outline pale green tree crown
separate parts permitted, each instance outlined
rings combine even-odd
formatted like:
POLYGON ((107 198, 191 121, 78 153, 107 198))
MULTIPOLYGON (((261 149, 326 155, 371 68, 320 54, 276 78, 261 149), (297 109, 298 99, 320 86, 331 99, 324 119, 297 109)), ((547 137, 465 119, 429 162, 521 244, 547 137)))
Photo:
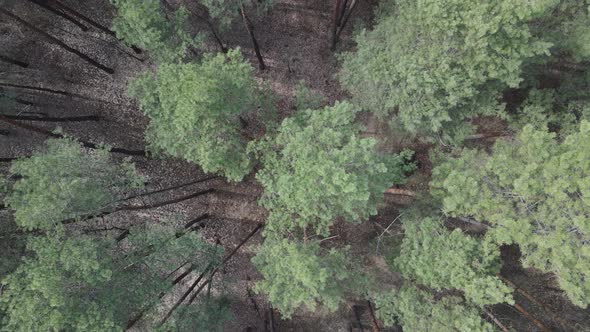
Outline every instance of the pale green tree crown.
POLYGON ((482 151, 464 150, 458 158, 452 158, 433 169, 432 193, 442 200, 445 213, 454 216, 465 216, 489 223, 493 227, 485 234, 499 244, 517 243, 520 247, 524 266, 555 273, 562 288, 574 304, 585 308, 590 298, 590 247, 588 240, 590 233, 590 201, 590 151, 587 146, 590 141, 590 122, 582 121, 578 131, 567 136, 562 140, 557 140, 555 134, 542 130, 537 130, 531 125, 526 125, 514 141, 497 141, 490 155, 482 151))
POLYGON ((373 299, 377 309, 376 314, 385 326, 401 325, 405 331, 420 332, 489 332, 496 331, 494 326, 482 319, 480 310, 475 306, 463 303, 462 298, 451 295, 446 295, 437 300, 427 291, 420 290, 411 285, 405 285, 399 290, 392 290, 373 295, 373 299))
POLYGON ((263 167, 255 176, 265 189, 260 204, 270 211, 265 232, 276 232, 280 233, 310 226, 320 234, 327 234, 335 218, 342 217, 349 222, 360 222, 377 213, 377 205, 383 198, 383 191, 393 184, 404 182, 404 173, 414 169, 414 165, 408 162, 411 152, 407 151, 391 156, 380 156, 376 151, 376 140, 369 138, 362 138, 359 126, 354 123, 357 108, 346 102, 342 102, 317 111, 304 109, 295 116, 284 120, 278 130, 276 136, 266 138, 251 145, 251 149, 259 154, 263 167))
POLYGON ((159 0, 111 0, 117 10, 117 15, 113 20, 113 29, 118 37, 131 46, 136 46, 149 52, 157 62, 177 62, 183 59, 189 47, 198 46, 201 40, 192 38, 187 29, 188 12, 182 7, 174 13, 169 20, 164 15, 163 9, 159 0))
POLYGON ((252 164, 246 150, 247 139, 242 136, 239 119, 240 115, 254 110, 259 102, 257 84, 252 74, 253 68, 237 50, 230 50, 227 54, 205 55, 200 63, 180 64, 163 64, 159 66, 156 73, 143 73, 130 84, 130 94, 138 98, 142 111, 151 119, 145 137, 155 153, 160 151, 199 164, 205 172, 219 173, 233 181, 239 181, 251 171, 252 164))
POLYGON ((14 161, 10 169, 11 176, 21 177, 14 184, 5 198, 5 202, 15 213, 15 220, 19 226, 29 230, 34 229, 50 229, 56 226, 60 221, 70 218, 97 213, 106 208, 113 205, 116 200, 122 198, 126 192, 143 187, 143 178, 138 175, 133 164, 127 161, 120 163, 112 161, 107 148, 100 149, 87 153, 83 151, 81 144, 71 139, 48 139, 44 148, 30 157, 14 161))
POLYGON ((435 133, 441 130, 466 134, 464 129, 451 128, 465 126, 464 120, 479 114, 503 114, 503 105, 498 104, 499 93, 508 87, 517 88, 522 80, 521 73, 523 65, 535 57, 548 54, 552 44, 534 37, 528 23, 550 13, 559 0, 547 0, 527 2, 509 0, 493 1, 477 0, 428 0, 422 1, 404 0, 394 2, 386 1, 373 31, 363 30, 357 37, 357 51, 343 55, 344 64, 340 75, 341 84, 353 94, 353 101, 364 109, 375 112, 383 117, 387 117, 396 112, 395 122, 409 132, 435 133))
POLYGON ((399 255, 395 260, 395 266, 404 276, 437 291, 452 288, 463 291, 466 299, 476 305, 481 306, 505 302, 513 303, 511 294, 512 290, 503 283, 496 275, 500 269, 499 249, 497 245, 471 237, 462 233, 459 229, 448 231, 439 221, 434 218, 427 217, 420 221, 412 219, 404 220, 404 237, 399 255))
POLYGON ((255 285, 255 291, 266 294, 273 307, 277 308, 286 319, 290 318, 297 308, 304 306, 310 310, 314 310, 319 304, 331 311, 336 310, 342 301, 345 290, 344 284, 351 285, 350 259, 346 257, 346 250, 340 250, 332 249, 322 254, 318 242, 303 243, 283 239, 267 239, 261 247, 252 261, 264 278, 255 285))

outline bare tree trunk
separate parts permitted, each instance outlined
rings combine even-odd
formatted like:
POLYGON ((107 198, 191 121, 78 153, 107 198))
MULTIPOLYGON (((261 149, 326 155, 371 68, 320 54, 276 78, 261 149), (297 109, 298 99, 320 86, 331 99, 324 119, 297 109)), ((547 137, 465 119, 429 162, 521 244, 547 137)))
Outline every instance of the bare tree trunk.
POLYGON ((266 67, 260 51, 259 46, 255 37, 253 26, 251 22, 246 13, 243 5, 241 5, 240 10, 245 26, 246 29, 250 36, 253 47, 257 58, 259 63, 259 66, 260 70, 264 70, 266 67))
MULTIPOLYGON (((336 34, 336 42, 338 41, 341 34, 347 23, 348 22, 353 11, 356 7, 359 1, 357 0, 352 0, 349 10, 347 11, 340 24, 338 30, 336 34)), ((343 9, 342 13, 344 16, 345 11, 343 9)))
POLYGON ((94 115, 85 116, 63 117, 48 117, 38 116, 16 115, 10 115, 0 114, 0 116, 10 119, 22 121, 29 121, 52 122, 72 122, 95 121, 101 121, 102 117, 94 115))
POLYGON ((51 2, 56 4, 59 8, 65 11, 70 13, 71 15, 75 16, 91 25, 109 35, 114 36, 116 35, 115 32, 97 22, 93 20, 73 9, 64 4, 58 0, 52 0, 51 2))
POLYGON ((88 27, 79 22, 75 19, 69 15, 66 14, 50 6, 49 6, 47 1, 37 0, 27 0, 30 2, 41 7, 50 12, 63 18, 77 26, 83 31, 88 31, 89 29, 88 27))
POLYGON ((206 178, 196 180, 181 184, 161 189, 153 191, 141 193, 139 194, 128 196, 118 201, 125 201, 133 199, 140 197, 151 195, 164 192, 182 188, 190 185, 204 182, 210 180, 215 179, 220 177, 221 176, 213 175, 215 176, 204 177, 206 178))
POLYGON ((332 32, 330 48, 333 52, 334 51, 336 46, 337 40, 337 35, 339 18, 340 12, 341 0, 334 0, 333 14, 332 25, 332 32))
MULTIPOLYGON (((45 129, 22 123, 15 120, 10 119, 0 115, 0 121, 10 124, 14 126, 35 132, 39 133, 46 136, 54 138, 63 138, 67 137, 62 134, 55 133, 45 129)), ((115 148, 110 148, 110 152, 124 154, 134 156, 147 156, 144 150, 130 150, 122 148, 115 148)), ((99 147, 95 144, 90 142, 79 140, 80 143, 85 147, 93 149, 97 149, 99 147)))
POLYGON ((0 55, 0 61, 19 66, 23 68, 28 68, 29 66, 29 64, 28 63, 13 59, 10 58, 6 56, 0 55))
POLYGON ((3 8, 0 8, 0 13, 1 13, 11 18, 28 29, 35 32, 49 42, 52 43, 77 56, 93 66, 109 74, 113 74, 114 70, 113 69, 103 65, 91 58, 85 54, 73 48, 42 30, 34 26, 12 13, 8 11, 3 8))

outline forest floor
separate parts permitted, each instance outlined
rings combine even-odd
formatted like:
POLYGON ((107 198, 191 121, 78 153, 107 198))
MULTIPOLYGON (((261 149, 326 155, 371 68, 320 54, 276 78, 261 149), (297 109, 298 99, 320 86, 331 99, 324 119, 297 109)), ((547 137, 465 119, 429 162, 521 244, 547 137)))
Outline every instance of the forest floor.
MULTIPOLYGON (((131 98, 126 95, 126 83, 137 73, 150 67, 149 62, 138 61, 134 53, 111 37, 95 29, 83 32, 73 25, 28 2, 22 1, 11 10, 41 29, 114 69, 113 76, 102 72, 56 46, 41 40, 38 35, 3 17, 0 21, 0 42, 3 54, 30 63, 24 68, 0 62, 0 88, 6 83, 63 91, 76 95, 67 95, 3 86, 6 91, 29 103, 6 111, 12 114, 32 114, 39 112, 54 116, 99 115, 101 121, 56 123, 30 122, 37 126, 51 130, 59 125, 66 134, 79 139, 132 149, 144 149, 143 133, 148 121, 131 98)), ((313 91, 321 93, 327 105, 347 97, 340 88, 335 76, 340 65, 335 54, 354 48, 351 34, 356 20, 369 24, 376 1, 361 1, 342 35, 336 53, 329 49, 332 5, 330 1, 300 0, 277 0, 267 15, 252 18, 256 35, 267 67, 265 71, 256 70, 256 76, 271 88, 276 96, 277 111, 282 118, 295 111, 294 92, 296 84, 302 79, 313 91)), ((116 225, 120 227, 153 223, 182 224, 204 213, 212 215, 202 232, 209 241, 219 240, 229 253, 252 229, 265 220, 265 211, 255 203, 262 190, 251 175, 246 180, 238 184, 228 183, 221 179, 210 180, 175 192, 174 197, 208 188, 215 188, 217 192, 178 204, 131 214, 114 215, 91 225, 74 226, 93 228, 116 225)), ((548 276, 520 268, 517 251, 513 247, 503 251, 504 264, 502 274, 540 302, 536 303, 517 292, 516 302, 532 316, 528 318, 510 306, 495 306, 491 312, 505 325, 519 331, 542 331, 541 325, 552 331, 590 331, 590 311, 577 308, 569 303, 548 276)), ((225 331, 264 331, 268 329, 269 307, 263 296, 253 294, 251 288, 260 276, 249 261, 262 237, 258 234, 227 263, 222 271, 229 291, 235 318, 225 327, 225 331)), ((377 270, 386 270, 385 261, 370 253, 380 251, 380 246, 401 235, 399 217, 400 209, 409 205, 414 198, 387 194, 378 215, 359 225, 338 222, 332 231, 333 238, 324 242, 326 246, 348 244, 355 255, 367 257, 369 266, 377 270)), ((274 312, 276 331, 371 331, 371 318, 366 302, 350 301, 331 315, 321 310, 297 312, 291 320, 283 320, 274 312)), ((367 128, 367 134, 380 138, 383 152, 396 152, 408 147, 416 151, 420 169, 403 187, 418 192, 427 190, 430 171, 427 144, 398 136, 376 119, 366 115, 361 118, 367 128)), ((140 173, 146 177, 149 189, 158 189, 206 177, 197 166, 175 159, 151 159, 132 157, 140 173)), ((0 135, 0 158, 28 155, 45 140, 44 136, 0 123, 0 131, 5 131, 9 136, 0 135)), ((107 0, 86 0, 83 6, 73 0, 62 1, 108 27, 114 13, 107 0)), ((247 33, 239 21, 227 32, 221 32, 221 38, 228 47, 240 46, 245 55, 256 68, 257 64, 247 33)), ((195 276, 184 280, 177 290, 164 298, 164 304, 174 302, 194 280, 195 276)), ((191 17, 195 30, 208 32, 206 25, 191 17)), ((252 135, 260 135, 264 131, 250 118, 252 135)), ((382 276, 393 283, 397 282, 395 274, 382 272, 382 276)), ((211 40, 207 47, 212 51, 220 51, 211 40)), ((164 193, 154 200, 171 199, 171 195, 164 193)))

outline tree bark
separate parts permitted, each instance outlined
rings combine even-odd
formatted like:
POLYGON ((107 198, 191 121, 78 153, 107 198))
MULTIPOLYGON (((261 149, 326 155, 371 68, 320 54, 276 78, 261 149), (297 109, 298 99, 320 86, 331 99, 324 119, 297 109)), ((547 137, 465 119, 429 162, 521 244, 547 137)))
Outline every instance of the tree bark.
POLYGON ((61 17, 70 22, 78 27, 83 31, 88 31, 89 29, 88 27, 79 22, 75 19, 69 15, 66 14, 50 6, 49 7, 48 1, 32 0, 27 0, 32 3, 33 3, 38 6, 39 6, 52 13, 61 17))
POLYGON ((245 11, 243 4, 242 4, 240 8, 241 15, 243 19, 245 26, 246 29, 250 36, 251 41, 257 58, 259 63, 259 66, 260 70, 265 70, 266 66, 262 57, 257 40, 256 40, 252 24, 245 11))
POLYGON ((113 69, 101 64, 95 60, 91 58, 85 54, 73 48, 42 30, 36 27, 12 13, 8 11, 3 8, 0 8, 0 13, 1 13, 11 18, 28 29, 38 34, 46 40, 51 43, 52 43, 77 56, 93 66, 103 71, 108 74, 113 74, 114 70, 113 69))
POLYGON ((23 68, 28 68, 29 66, 29 64, 25 62, 13 59, 10 58, 6 56, 0 55, 0 61, 2 61, 11 64, 16 65, 23 68))

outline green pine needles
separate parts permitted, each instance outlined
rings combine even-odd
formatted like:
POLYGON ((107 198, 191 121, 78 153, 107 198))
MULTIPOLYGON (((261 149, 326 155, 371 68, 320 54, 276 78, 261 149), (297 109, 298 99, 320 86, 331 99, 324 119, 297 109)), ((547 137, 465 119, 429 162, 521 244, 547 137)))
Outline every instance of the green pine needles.
POLYGON ((174 13, 171 19, 165 18, 163 9, 159 0, 112 0, 118 14, 113 20, 113 29, 118 37, 131 46, 136 46, 147 51, 159 63, 179 62, 184 58, 189 47, 195 47, 200 45, 201 41, 191 37, 187 30, 188 12, 182 7, 174 13))
POLYGON ((551 44, 533 36, 529 22, 549 14, 558 0, 544 0, 533 3, 508 0, 493 1, 451 0, 427 0, 423 1, 403 0, 394 2, 384 1, 376 25, 372 31, 363 30, 357 37, 358 51, 343 55, 344 62, 340 77, 341 84, 352 93, 354 102, 366 110, 372 111, 385 118, 396 112, 395 122, 409 132, 431 135, 442 130, 448 135, 468 132, 455 127, 466 127, 464 120, 480 114, 502 114, 503 107, 497 100, 501 92, 508 87, 519 87, 523 65, 537 56, 548 55, 551 44))
POLYGON ((256 82, 252 74, 253 68, 242 56, 239 50, 231 50, 226 54, 206 54, 200 63, 178 64, 161 64, 155 73, 143 73, 130 84, 130 94, 138 99, 142 110, 150 119, 150 124, 146 133, 146 137, 152 151, 161 152, 199 164, 205 172, 219 173, 233 181, 239 181, 251 171, 252 163, 246 151, 247 139, 241 131, 239 116, 255 110, 260 96, 256 82))
POLYGON ((89 152, 84 152, 81 144, 71 139, 50 139, 45 142, 45 147, 28 158, 16 160, 10 169, 10 174, 19 178, 10 190, 5 199, 6 206, 15 211, 16 223, 21 227, 28 230, 37 229, 52 229, 63 220, 100 213, 107 208, 113 207, 118 199, 122 198, 125 193, 143 187, 143 178, 137 174, 133 164, 127 161, 118 164, 111 159, 107 147, 89 152))
POLYGON ((433 170, 432 193, 442 199, 444 211, 453 216, 473 217, 493 227, 485 234, 499 244, 518 243, 523 255, 522 259, 524 266, 555 273, 561 286, 573 303, 584 308, 588 306, 590 295, 590 247, 587 242, 590 235, 589 217, 590 213, 590 151, 587 146, 590 141, 590 123, 583 120, 577 132, 568 135, 561 141, 555 139, 555 134, 526 125, 515 141, 497 141, 490 155, 482 151, 464 150, 459 157, 450 159, 433 170))
POLYGON ((343 102, 317 111, 305 110, 283 121, 276 136, 265 139, 252 145, 252 150, 257 151, 264 167, 255 176, 266 189, 259 203, 270 211, 265 232, 283 234, 290 231, 310 227, 320 234, 326 235, 335 218, 341 217, 350 222, 360 222, 377 213, 377 204, 382 200, 384 191, 393 184, 403 182, 405 173, 414 169, 414 165, 408 161, 412 153, 407 151, 391 156, 380 156, 376 151, 376 140, 360 136, 360 127, 354 123, 357 109, 349 103, 343 102))

